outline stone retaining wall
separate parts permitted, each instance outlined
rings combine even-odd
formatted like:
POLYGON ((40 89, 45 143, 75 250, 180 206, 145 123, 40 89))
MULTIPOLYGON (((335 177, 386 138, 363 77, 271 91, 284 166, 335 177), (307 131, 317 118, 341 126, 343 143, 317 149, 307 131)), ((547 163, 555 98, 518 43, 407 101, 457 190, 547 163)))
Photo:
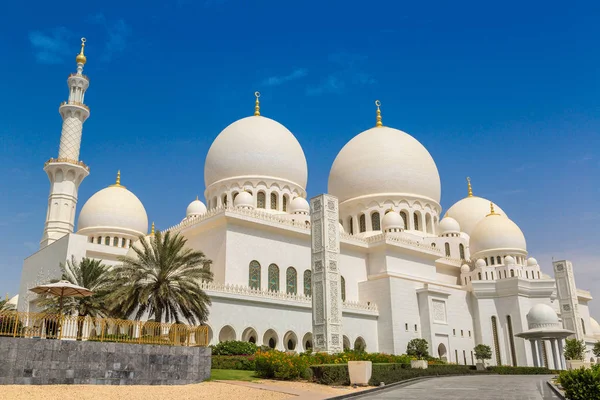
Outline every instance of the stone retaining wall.
POLYGON ((211 359, 211 349, 206 347, 193 347, 93 342, 61 340, 15 338, 0 337, 0 384, 99 384, 122 385, 168 385, 198 383, 210 377, 211 359))

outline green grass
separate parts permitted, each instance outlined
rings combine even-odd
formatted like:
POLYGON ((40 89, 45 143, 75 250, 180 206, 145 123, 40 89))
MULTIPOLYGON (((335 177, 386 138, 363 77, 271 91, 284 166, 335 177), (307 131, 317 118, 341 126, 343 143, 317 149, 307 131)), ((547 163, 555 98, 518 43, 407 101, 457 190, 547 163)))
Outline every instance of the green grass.
POLYGON ((228 380, 249 381, 254 381, 260 378, 255 375, 255 371, 235 370, 215 369, 211 369, 211 376, 209 380, 228 380))

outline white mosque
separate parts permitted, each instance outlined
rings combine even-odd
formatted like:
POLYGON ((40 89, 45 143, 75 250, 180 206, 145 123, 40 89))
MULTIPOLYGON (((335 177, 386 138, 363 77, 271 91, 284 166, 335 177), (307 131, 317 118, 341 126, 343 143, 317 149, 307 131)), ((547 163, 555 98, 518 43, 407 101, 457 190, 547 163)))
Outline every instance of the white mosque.
MULTIPOLYGON (((589 349, 600 337, 600 325, 589 315, 590 292, 575 287, 573 267, 569 261, 554 261, 554 278, 543 273, 535 258, 529 256, 523 232, 495 202, 474 195, 469 180, 467 196, 444 212, 440 206, 441 184, 437 166, 427 149, 412 135, 383 125, 378 102, 375 126, 353 137, 340 151, 331 167, 327 192, 339 199, 340 253, 343 347, 366 346, 367 351, 402 354, 411 338, 426 338, 432 355, 459 364, 474 364, 473 346, 483 343, 493 348, 492 364, 562 367, 562 339, 567 336, 585 340, 589 349)), ((312 347, 310 206, 306 199, 308 168, 302 146, 283 124, 261 115, 257 92, 254 115, 233 122, 217 135, 209 149, 204 168, 206 202, 196 199, 188 205, 184 219, 167 230, 183 235, 191 248, 203 251, 213 262, 214 282, 202 284, 212 301, 209 320, 211 344, 234 339, 299 352, 312 347)), ((91 113, 83 100, 90 81, 82 72, 86 61, 83 39, 76 72, 68 77, 69 97, 59 108, 63 121, 58 158, 52 158, 43 166, 51 183, 46 221, 40 249, 24 261, 17 308, 21 311, 36 311, 35 298, 27 289, 59 273, 59 264, 74 257, 102 259, 108 265, 118 264, 117 257, 134 254, 131 248, 140 235, 148 235, 148 217, 142 202, 119 181, 95 193, 84 203, 75 226, 78 187, 90 172, 79 156, 83 125, 91 113)))

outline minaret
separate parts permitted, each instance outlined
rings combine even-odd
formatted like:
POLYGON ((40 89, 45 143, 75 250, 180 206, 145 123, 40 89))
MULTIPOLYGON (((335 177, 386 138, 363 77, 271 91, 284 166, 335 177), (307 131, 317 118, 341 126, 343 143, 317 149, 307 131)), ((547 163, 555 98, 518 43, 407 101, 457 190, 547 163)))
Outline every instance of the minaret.
POLYGON ((46 162, 44 168, 50 180, 50 190, 45 228, 41 242, 41 247, 47 246, 65 235, 74 232, 74 223, 78 192, 78 188, 83 180, 89 173, 89 167, 79 160, 80 147, 82 134, 83 124, 90 115, 90 110, 84 103, 84 97, 89 84, 89 78, 82 73, 86 60, 84 53, 85 38, 81 38, 81 52, 76 56, 77 72, 70 75, 67 80, 69 91, 68 101, 61 103, 59 111, 63 121, 58 158, 52 158, 46 162))

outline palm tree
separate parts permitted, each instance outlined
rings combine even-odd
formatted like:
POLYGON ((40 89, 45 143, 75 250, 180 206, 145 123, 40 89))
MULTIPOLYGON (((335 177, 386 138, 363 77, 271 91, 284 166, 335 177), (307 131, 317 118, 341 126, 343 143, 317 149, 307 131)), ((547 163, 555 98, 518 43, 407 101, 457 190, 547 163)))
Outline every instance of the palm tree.
MULTIPOLYGON (((68 297, 64 298, 64 302, 63 311, 65 315, 77 315, 83 317, 105 317, 111 312, 108 306, 107 295, 113 291, 115 283, 112 278, 109 267, 102 263, 102 260, 98 260, 87 258, 83 258, 81 262, 77 262, 74 256, 64 264, 62 262, 60 266, 62 273, 61 279, 78 286, 84 287, 95 293, 91 296, 85 297, 68 297)), ((44 296, 38 305, 47 311, 54 314, 58 314, 59 302, 58 297, 50 296, 44 296)), ((49 283, 58 282, 58 279, 53 279, 49 283)))
POLYGON ((14 304, 10 303, 8 297, 4 300, 0 300, 0 312, 14 311, 15 309, 15 308, 14 304))
POLYGON ((164 234, 157 232, 148 240, 142 236, 138 239, 141 246, 133 246, 137 257, 120 257, 121 265, 115 267, 114 272, 117 280, 123 284, 114 292, 114 299, 117 304, 116 309, 126 315, 132 315, 138 320, 147 313, 148 317, 159 323, 163 321, 181 323, 183 318, 192 324, 205 322, 209 314, 208 307, 211 303, 209 297, 199 286, 202 281, 211 282, 213 275, 209 267, 212 261, 207 259, 203 253, 185 247, 187 240, 178 234, 171 235, 168 231, 164 234))

